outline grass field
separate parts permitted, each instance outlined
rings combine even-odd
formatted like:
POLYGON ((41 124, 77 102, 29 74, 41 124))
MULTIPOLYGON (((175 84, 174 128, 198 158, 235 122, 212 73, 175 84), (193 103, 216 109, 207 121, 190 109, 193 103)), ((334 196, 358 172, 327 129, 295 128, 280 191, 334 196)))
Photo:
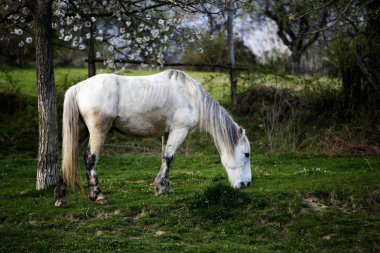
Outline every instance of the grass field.
MULTIPOLYGON (((69 209, 55 209, 52 188, 39 192, 35 191, 36 159, 38 136, 38 119, 36 97, 35 74, 33 69, 19 69, 0 72, 0 89, 1 93, 0 116, 0 253, 5 252, 337 252, 380 252, 380 156, 342 155, 328 156, 316 155, 315 149, 302 150, 298 148, 292 153, 266 155, 268 145, 265 131, 259 126, 264 120, 253 116, 234 115, 235 119, 246 127, 251 141, 253 183, 250 188, 238 191, 231 188, 210 137, 205 134, 195 133, 183 145, 175 161, 170 177, 174 193, 167 196, 155 197, 152 183, 160 165, 161 139, 133 139, 114 133, 110 134, 98 166, 99 178, 103 190, 109 197, 110 205, 100 206, 90 201, 86 196, 74 191, 69 192, 69 209)), ((333 90, 337 88, 334 80, 301 78, 285 75, 279 76, 267 74, 238 82, 241 91, 254 84, 291 89, 298 94, 323 87, 333 90)), ((225 104, 229 101, 228 75, 222 73, 188 72, 198 81, 218 100, 225 104)), ((324 128, 312 121, 300 129, 284 128, 284 134, 297 130, 304 138, 330 146, 335 137, 334 128, 327 125, 331 122, 321 118, 324 128), (331 135, 319 135, 317 131, 326 132, 331 135)), ((86 69, 57 68, 55 72, 58 97, 58 111, 61 116, 62 93, 70 86, 86 78, 86 69)), ((358 129, 343 125, 346 132, 338 133, 359 139, 363 136, 358 129)), ((155 73, 144 71, 128 71, 126 75, 141 75, 155 73)), ((347 148, 351 142, 338 142, 339 147, 347 148)), ((364 143, 353 148, 369 148, 364 143)), ((369 142, 377 152, 376 142, 369 142)))
POLYGON ((110 200, 110 205, 100 206, 88 200, 85 195, 69 191, 69 209, 55 209, 52 189, 40 192, 35 192, 35 158, 9 157, 0 161, 0 241, 0 252, 379 252, 380 210, 379 206, 380 196, 380 158, 371 158, 347 156, 341 157, 314 157, 285 154, 266 156, 254 155, 252 159, 253 167, 253 184, 250 188, 238 191, 229 187, 225 173, 217 156, 203 156, 177 157, 171 175, 171 180, 174 191, 170 196, 155 197, 152 183, 160 164, 160 156, 105 156, 101 158, 98 169, 101 183, 110 200))

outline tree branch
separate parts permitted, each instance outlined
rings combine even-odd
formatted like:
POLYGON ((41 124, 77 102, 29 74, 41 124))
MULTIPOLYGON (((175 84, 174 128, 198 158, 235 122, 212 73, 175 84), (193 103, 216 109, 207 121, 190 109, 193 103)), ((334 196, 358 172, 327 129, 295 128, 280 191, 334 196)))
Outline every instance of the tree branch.
POLYGON ((8 17, 14 14, 19 13, 19 12, 21 9, 26 7, 26 3, 23 1, 21 2, 17 2, 11 5, 0 17, 0 23, 6 23, 8 17))
POLYGON ((343 11, 339 16, 333 23, 332 25, 322 28, 319 29, 311 32, 307 32, 306 34, 312 34, 317 33, 328 30, 335 26, 343 17, 347 12, 352 4, 353 4, 353 0, 350 0, 350 1, 347 5, 343 11))

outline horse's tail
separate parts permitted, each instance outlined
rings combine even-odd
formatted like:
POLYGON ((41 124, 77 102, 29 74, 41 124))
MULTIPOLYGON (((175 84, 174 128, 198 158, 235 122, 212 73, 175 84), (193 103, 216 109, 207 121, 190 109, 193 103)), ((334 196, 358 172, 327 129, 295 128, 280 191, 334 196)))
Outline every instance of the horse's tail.
POLYGON ((78 106, 76 97, 77 93, 77 88, 78 87, 74 86, 67 90, 65 94, 63 113, 63 120, 62 131, 63 135, 62 146, 62 175, 65 182, 69 185, 73 186, 78 189, 83 190, 80 178, 79 167, 79 160, 78 156, 79 150, 79 128, 80 114, 78 106))

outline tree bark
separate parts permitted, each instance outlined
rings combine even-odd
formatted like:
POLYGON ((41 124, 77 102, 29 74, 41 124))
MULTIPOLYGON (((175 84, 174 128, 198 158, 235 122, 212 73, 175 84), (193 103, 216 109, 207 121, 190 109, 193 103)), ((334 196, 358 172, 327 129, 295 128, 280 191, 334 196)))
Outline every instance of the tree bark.
POLYGON ((304 72, 301 69, 301 54, 300 54, 297 52, 292 52, 291 61, 291 73, 300 75, 301 74, 304 72))
POLYGON ((235 109, 237 105, 237 75, 235 67, 235 53, 234 36, 233 31, 234 9, 234 5, 233 7, 234 0, 230 0, 229 3, 228 9, 227 26, 227 32, 229 53, 230 65, 231 66, 230 73, 230 84, 231 100, 232 108, 235 109))
POLYGON ((52 38, 52 29, 51 25, 52 15, 52 0, 34 0, 31 8, 33 16, 33 21, 35 36, 36 60, 36 72, 37 78, 38 100, 39 124, 39 145, 38 156, 37 179, 36 189, 39 190, 45 189, 49 186, 58 183, 58 140, 57 117, 56 101, 54 75, 53 63, 52 38))

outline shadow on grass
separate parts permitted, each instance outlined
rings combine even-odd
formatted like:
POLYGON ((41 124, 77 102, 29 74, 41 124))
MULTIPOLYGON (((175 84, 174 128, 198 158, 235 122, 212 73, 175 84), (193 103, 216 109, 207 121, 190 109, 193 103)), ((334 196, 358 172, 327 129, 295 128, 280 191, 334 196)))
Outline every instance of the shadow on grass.
POLYGON ((208 188, 203 192, 199 194, 195 195, 194 199, 190 200, 190 209, 194 215, 200 218, 206 219, 214 223, 217 223, 226 220, 233 219, 235 216, 236 210, 247 208, 251 204, 252 200, 248 194, 240 190, 233 189, 233 188, 227 185, 222 184, 218 184, 208 188))

